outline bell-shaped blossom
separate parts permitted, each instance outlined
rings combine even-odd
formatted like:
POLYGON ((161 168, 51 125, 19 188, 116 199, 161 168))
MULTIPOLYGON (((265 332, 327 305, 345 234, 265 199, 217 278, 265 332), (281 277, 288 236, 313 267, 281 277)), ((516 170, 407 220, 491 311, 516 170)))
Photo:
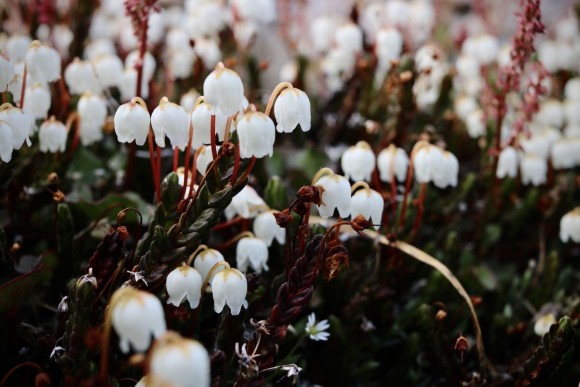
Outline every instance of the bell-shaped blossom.
POLYGON ((564 95, 566 100, 580 101, 580 77, 576 77, 571 79, 566 83, 564 90, 564 95))
POLYGON ((346 178, 356 181, 359 180, 370 181, 376 162, 374 153, 367 142, 363 141, 359 141, 355 146, 352 146, 347 149, 342 156, 341 161, 341 166, 346 178))
POLYGON ((0 52, 0 93, 6 90, 9 84, 12 80, 15 74, 15 69, 13 64, 0 52))
POLYGON ((51 97, 50 92, 47 86, 37 83, 36 83, 26 87, 24 106, 24 111, 30 115, 34 119, 45 119, 51 106, 51 97))
POLYGON ((120 348, 124 353, 128 353, 131 347, 138 352, 145 352, 149 347, 151 343, 151 336, 158 338, 166 332, 166 325, 164 315, 163 307, 159 299, 155 295, 129 287, 120 287, 113 295, 109 306, 111 309, 112 324, 120 340, 119 342, 120 348))
POLYGON ((215 132, 218 137, 218 141, 223 141, 225 136, 227 117, 222 114, 219 110, 215 109, 209 104, 207 102, 203 102, 195 106, 191 115, 191 121, 194 131, 193 136, 196 141, 202 144, 211 144, 211 117, 213 113, 215 116, 215 132))
POLYGON ((380 152, 377 158, 377 166, 379 171, 380 179, 385 182, 390 183, 392 180, 392 176, 395 176, 398 181, 404 181, 406 177, 409 161, 409 157, 403 148, 397 148, 393 143, 380 152))
POLYGON ((206 101, 225 116, 228 117, 240 111, 242 107, 244 98, 244 92, 242 80, 236 72, 226 68, 220 62, 206 78, 203 85, 203 91, 206 101))
MULTIPOLYGON (((208 146, 200 147, 197 151, 197 156, 196 169, 200 174, 205 175, 207 171, 208 166, 210 165, 213 160, 213 156, 210 145, 206 145, 208 146)), ((218 153, 220 148, 218 145, 217 149, 218 153)))
POLYGON ((14 150, 19 150, 26 140, 26 142, 29 147, 31 143, 29 138, 29 134, 33 126, 33 120, 31 116, 23 111, 19 108, 15 107, 8 103, 5 103, 0 108, 0 121, 4 121, 12 130, 12 145, 14 150))
POLYGON ((275 238, 280 245, 284 244, 286 240, 286 229, 281 227, 277 224, 276 219, 274 216, 274 211, 270 210, 262 213, 257 216, 256 217, 253 224, 253 231, 255 236, 265 241, 267 246, 271 246, 274 239, 275 238))
POLYGON ((466 121, 470 113, 479 109, 478 103, 476 99, 472 96, 467 96, 463 95, 455 99, 454 104, 454 110, 457 115, 461 120, 466 121))
POLYGON ((160 100, 159 106, 153 112, 151 116, 151 123, 155 136, 155 140, 158 146, 165 147, 165 136, 169 137, 172 147, 182 147, 188 143, 189 135, 189 130, 188 126, 189 122, 186 111, 182 107, 169 101, 166 96, 160 100))
POLYGON ((124 143, 132 142, 134 140, 138 146, 144 145, 149 131, 150 120, 151 122, 150 116, 145 104, 140 98, 136 97, 131 100, 131 101, 120 106, 117 110, 114 117, 115 132, 119 142, 124 143))
POLYGON ((64 124, 52 117, 50 119, 45 121, 40 127, 39 134, 39 146, 41 152, 49 152, 53 153, 65 151, 67 138, 67 130, 64 124))
POLYGON ((471 111, 467 116, 465 122, 468 134, 472 138, 478 138, 482 136, 486 133, 486 129, 484 121, 484 114, 482 110, 478 108, 478 109, 471 111))
POLYGON ((149 365, 146 386, 153 386, 209 387, 211 382, 210 365, 210 359, 207 351, 202 344, 195 340, 182 338, 177 333, 169 332, 155 342, 149 357, 149 365))
MULTIPOLYGON (((209 248, 200 252, 195 258, 194 263, 194 267, 200 274, 203 281, 205 281, 211 270, 215 265, 221 262, 225 262, 223 255, 217 250, 209 248)), ((212 274, 213 275, 208 280, 210 284, 216 273, 225 269, 224 266, 219 265, 212 274)))
POLYGON ((376 37, 377 33, 381 28, 383 26, 385 17, 384 12, 384 4, 377 2, 367 3, 362 10, 360 18, 359 23, 362 28, 363 29, 366 41, 370 44, 374 44, 376 37))
MULTIPOLYGON (((137 76, 138 76, 137 71, 133 68, 126 68, 120 76, 118 87, 121 94, 121 101, 129 101, 136 96, 137 76)), ((147 99, 149 95, 149 83, 144 77, 142 81, 140 97, 147 99)))
POLYGON ((572 168, 577 165, 578 161, 580 157, 580 139, 563 138, 553 143, 551 149, 551 158, 553 167, 557 169, 572 168))
POLYGON ((533 134, 529 138, 523 133, 519 138, 519 142, 521 146, 526 154, 533 154, 539 157, 544 159, 548 159, 550 151, 550 148, 555 139, 550 136, 546 136, 546 131, 541 131, 533 134))
POLYGON ((6 50, 8 57, 14 63, 21 62, 25 60, 28 49, 31 43, 31 39, 29 36, 20 34, 12 34, 8 39, 6 46, 6 50))
POLYGON ((549 126, 555 128, 560 128, 563 126, 565 117, 564 114, 564 110, 563 106, 561 102, 555 99, 549 99, 541 102, 539 110, 533 118, 534 122, 538 123, 541 126, 549 126))
POLYGON ((500 152, 497 165, 496 176, 501 179, 507 176, 513 178, 517 177, 518 165, 518 155, 516 150, 512 146, 507 146, 500 152))
POLYGON ((242 307, 246 308, 248 307, 248 303, 246 299, 247 289, 247 279, 238 269, 229 268, 215 274, 214 278, 212 279, 211 284, 214 302, 214 309, 216 313, 221 313, 226 303, 229 307, 232 315, 238 315, 240 312, 242 307))
POLYGON ((569 124, 576 125, 580 124, 580 100, 565 100, 563 106, 564 114, 566 123, 569 124))
POLYGON ((273 121, 267 116, 261 112, 247 111, 237 123, 237 131, 239 140, 240 154, 240 158, 247 158, 254 157, 259 158, 272 155, 276 132, 273 121))
MULTIPOLYGON (((119 87, 121 83, 124 69, 122 60, 116 54, 101 54, 91 61, 100 85, 104 88, 115 87, 119 87)), ((66 78, 66 71, 65 76, 66 78)))
MULTIPOLYGON (((201 38, 196 40, 194 48, 195 52, 202 62, 205 69, 209 69, 213 68, 218 65, 222 57, 219 43, 216 38, 201 38)), ((205 94, 205 87, 204 92, 205 94)))
POLYGON ((102 128, 106 122, 107 112, 106 102, 103 97, 93 94, 89 92, 82 95, 78 102, 77 109, 79 116, 80 123, 79 128, 79 135, 83 146, 86 146, 98 141, 102 140, 103 136, 102 128))
POLYGON ((13 103, 18 104, 21 102, 20 97, 21 97, 21 93, 23 81, 23 75, 18 73, 16 73, 9 84, 8 83, 8 88, 7 90, 12 94, 13 98, 13 103))
POLYGON ((60 23, 53 26, 52 31, 52 39, 54 43, 54 46, 63 59, 68 59, 69 56, 70 46, 74 39, 74 34, 68 24, 64 23, 60 23))
POLYGON ((384 200, 380 193, 369 188, 357 190, 352 196, 350 206, 351 216, 353 219, 357 216, 361 215, 373 224, 375 229, 381 224, 384 205, 384 200))
MULTIPOLYGON (((156 67, 157 63, 154 57, 151 53, 147 51, 144 55, 143 60, 143 80, 148 83, 152 79, 155 72, 156 67)), ((139 51, 134 49, 125 59, 125 68, 135 68, 139 60, 139 51)))
POLYGON ((12 130, 8 124, 0 119, 0 158, 3 162, 7 163, 11 161, 12 155, 14 149, 13 144, 13 139, 12 130))
POLYGON ((416 147, 413 156, 413 164, 416 181, 421 184, 430 182, 435 180, 435 177, 445 173, 444 158, 442 150, 438 147, 427 143, 422 143, 415 146, 416 147))
POLYGON ((336 208, 338 210, 340 217, 347 218, 350 214, 351 188, 348 180, 343 176, 336 174, 322 176, 316 183, 316 185, 322 187, 324 190, 321 196, 322 204, 316 206, 321 217, 328 218, 332 216, 336 208))
POLYGON ((456 187, 458 180, 459 163, 456 157, 451 153, 447 151, 442 152, 443 157, 442 161, 441 168, 436 168, 437 174, 434 175, 433 180, 434 185, 440 188, 444 188, 448 186, 456 187))
POLYGON ((336 47, 329 51, 321 62, 320 67, 326 79, 326 85, 330 92, 336 92, 342 88, 345 82, 352 74, 354 70, 356 62, 356 58, 354 54, 344 49, 336 47))
POLYGON ((265 241, 259 238, 253 237, 244 237, 238 241, 236 252, 236 258, 237 268, 242 272, 247 272, 249 266, 260 275, 263 270, 268 272, 269 268, 267 264, 268 258, 268 247, 265 241))
POLYGON ((335 37, 335 42, 336 46, 354 55, 362 52, 363 46, 363 33, 360 27, 353 23, 348 23, 341 26, 336 30, 335 37))
POLYGON ((30 77, 34 82, 45 83, 53 82, 61 77, 61 60, 60 56, 56 50, 37 41, 33 41, 28 48, 25 59, 27 71, 30 77))
POLYGON ((580 207, 578 207, 573 210, 567 213, 561 218, 560 225, 560 239, 565 243, 571 240, 576 243, 580 243, 580 207))
POLYGON ((201 297, 201 289, 203 280, 199 272, 195 269, 187 265, 183 265, 170 272, 166 279, 166 288, 168 295, 167 303, 175 306, 179 306, 187 299, 192 309, 196 309, 199 304, 201 297))
POLYGON ((310 102, 308 96, 301 90, 291 87, 293 88, 287 88, 280 93, 274 105, 274 112, 277 123, 276 131, 280 132, 291 133, 299 123, 303 132, 309 131, 311 126, 311 119, 310 102))
POLYGON ((375 52, 378 61, 377 65, 376 82, 377 86, 381 85, 387 72, 391 69, 391 62, 400 59, 403 47, 403 36, 400 31, 395 28, 385 28, 378 31, 376 35, 375 52))
POLYGON ((169 54, 169 58, 168 65, 171 76, 176 79, 183 79, 189 77, 193 71, 193 67, 197 57, 193 48, 188 46, 182 48, 176 49, 172 49, 169 54))
POLYGON ((520 161, 520 168, 522 183, 528 185, 526 184, 531 184, 537 186, 546 183, 547 179, 547 163, 545 159, 534 154, 524 154, 520 161))
POLYGON ((233 197, 231 202, 226 208, 224 212, 225 217, 229 220, 238 215, 245 219, 253 218, 261 212, 268 208, 265 202, 252 187, 246 185, 240 192, 233 197))
POLYGON ((88 91, 97 94, 101 92, 101 87, 95 71, 91 62, 78 59, 80 58, 75 58, 66 68, 64 72, 64 79, 71 93, 80 95, 88 91))

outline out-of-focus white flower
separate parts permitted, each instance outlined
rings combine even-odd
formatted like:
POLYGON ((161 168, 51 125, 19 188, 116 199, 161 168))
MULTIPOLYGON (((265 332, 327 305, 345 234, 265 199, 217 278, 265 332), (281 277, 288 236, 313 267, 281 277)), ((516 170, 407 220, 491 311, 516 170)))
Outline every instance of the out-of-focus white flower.
MULTIPOLYGON (((205 281, 211 270, 215 265, 221 262, 225 262, 223 255, 217 250, 208 248, 201 251, 195 258, 194 263, 194 267, 200 274, 203 281, 205 281)), ((220 265, 215 270, 212 275, 208 280, 210 284, 217 271, 218 272, 225 269, 225 267, 220 265)))
POLYGON ((52 34, 54 45, 56 49, 59 53, 65 59, 69 57, 69 51, 70 45, 74 39, 74 35, 71 29, 67 24, 62 23, 55 25, 52 29, 52 34))
POLYGON ((563 104, 563 108, 564 112, 565 120, 568 124, 576 125, 580 124, 580 100, 566 100, 563 104))
POLYGON ((216 39, 212 38, 201 38, 196 40, 194 48, 196 54, 201 60, 203 64, 205 69, 210 69, 214 67, 219 63, 222 58, 221 49, 220 51, 219 43, 216 39))
POLYGON ((458 179, 459 163, 456 157, 452 153, 447 151, 443 151, 442 154, 443 155, 441 168, 434 168, 435 173, 433 177, 433 184, 439 188, 444 188, 448 186, 452 186, 453 187, 457 186, 458 179))
POLYGON ((14 34, 9 37, 7 43, 6 50, 8 57, 12 63, 16 63, 24 61, 29 47, 32 41, 30 37, 25 35, 18 34, 14 34))
POLYGON ((50 92, 47 86, 37 83, 31 85, 26 87, 24 106, 23 110, 34 119, 45 119, 51 106, 51 97, 50 92))
POLYGON ((237 73, 224 67, 220 62, 213 71, 206 78, 203 86, 204 96, 207 102, 227 117, 236 113, 242 108, 244 97, 243 85, 241 79, 237 73))
POLYGON ((547 179, 547 164, 546 159, 538 156, 534 154, 526 154, 521 157, 520 164, 521 179, 523 184, 531 184, 537 186, 546 183, 547 179))
POLYGON ((186 112, 182 107, 169 101, 167 97, 163 97, 160 101, 159 105, 153 112, 151 116, 151 125, 155 135, 155 140, 158 146, 165 147, 165 135, 169 138, 172 147, 183 147, 188 143, 189 137, 189 130, 188 126, 189 122, 186 112))
MULTIPOLYGON (((111 54, 101 54, 91 61, 94 67, 94 71, 98 79, 99 84, 104 88, 115 87, 119 87, 122 81, 123 75, 123 63, 117 55, 111 54)), ((132 93, 136 93, 134 89, 132 93)), ((65 73, 65 80, 66 78, 66 71, 65 73)))
POLYGON ((344 83, 344 81, 350 77, 354 69, 356 63, 356 59, 355 55, 348 51, 338 47, 330 50, 320 64, 322 71, 326 78, 326 85, 331 92, 335 92, 341 89, 344 83))
POLYGON ((214 302, 214 309, 216 313, 221 313, 226 303, 229 307, 232 315, 238 315, 240 312, 242 307, 247 308, 248 304, 246 300, 247 288, 247 279, 240 271, 232 268, 228 268, 215 274, 215 275, 211 282, 214 302))
POLYGON ((556 128, 561 128, 564 123, 564 110, 561 102, 555 99, 549 99, 542 102, 539 110, 534 117, 534 121, 538 123, 542 126, 548 126, 556 128))
POLYGON ((321 197, 322 203, 316 206, 321 217, 328 218, 333 215, 335 208, 337 209, 341 218, 346 218, 350 215, 351 187, 348 180, 343 176, 337 174, 325 175, 318 179, 315 185, 322 187, 324 190, 321 197))
MULTIPOLYGON (((148 83, 153 77, 156 67, 156 61, 154 57, 150 52, 146 51, 143 58, 143 81, 148 83)), ((139 60, 139 50, 133 50, 125 59, 125 68, 135 68, 139 60)))
POLYGON ((200 95, 199 94, 196 89, 190 89, 189 91, 185 93, 181 96, 179 104, 185 111, 189 113, 193 112, 194 108, 195 108, 195 104, 200 95))
POLYGON ((287 88, 280 93, 274 105, 274 113, 276 118, 277 124, 276 130, 279 132, 291 133, 299 123, 303 132, 309 131, 311 126, 311 119, 310 102, 308 96, 301 90, 291 87, 293 88, 287 88))
POLYGON ((162 304, 156 296, 150 293, 129 287, 120 287, 113 295, 109 307, 112 308, 111 314, 112 320, 112 324, 120 339, 119 344, 122 352, 127 353, 131 347, 138 352, 144 352, 149 348, 152 334, 156 339, 166 332, 166 326, 162 304))
POLYGON ((43 44, 38 41, 35 41, 30 44, 25 58, 27 71, 31 79, 36 82, 43 83, 48 83, 57 80, 61 77, 61 60, 60 56, 56 50, 48 46, 43 44))
POLYGON ((359 180, 370 181, 376 162, 374 153, 367 142, 363 141, 359 141, 355 146, 351 146, 345 151, 341 159, 341 166, 345 174, 346 178, 356 181, 359 180))
POLYGON ((83 94, 79 100, 77 107, 80 122, 79 129, 79 135, 83 146, 86 146, 102 139, 103 135, 102 128, 106 120, 107 112, 106 102, 103 97, 88 92, 83 94))
POLYGON ((484 120, 484 114, 482 110, 478 108, 478 109, 471 111, 467 116, 465 122, 468 134, 472 138, 478 138, 482 136, 486 133, 486 128, 484 120))
POLYGON ((384 201, 380 193, 369 188, 365 188, 357 191, 352 195, 350 208, 351 212, 351 217, 354 219, 357 215, 362 215, 366 220, 370 221, 375 229, 379 227, 382 221, 382 215, 384 207, 384 201))
POLYGON ((12 80, 15 74, 15 69, 13 64, 0 52, 0 91, 4 91, 7 89, 8 85, 12 80))
POLYGON ((12 130, 12 145, 14 150, 19 150, 25 141, 29 147, 31 143, 29 138, 29 134, 33 125, 33 121, 31 116, 23 111, 19 108, 15 107, 8 103, 1 105, 0 108, 0 121, 4 121, 12 130))
POLYGON ((341 26, 336 30, 335 37, 335 42, 336 46, 345 51, 353 55, 355 55, 361 52, 363 48, 363 35, 362 31, 359 26, 353 23, 348 23, 341 26))
POLYGON ((335 36, 335 32, 338 27, 338 23, 337 19, 327 16, 318 16, 312 23, 310 29, 310 34, 312 41, 312 43, 316 51, 320 52, 324 52, 328 51, 332 47, 334 40, 335 36))
POLYGON ((85 58, 92 61, 96 59, 101 56, 109 55, 116 56, 116 50, 115 43, 111 39, 107 38, 103 38, 101 39, 93 40, 86 45, 83 52, 85 58))
POLYGON ((261 112, 247 111, 237 123, 236 128, 239 140, 239 150, 241 158, 248 158, 252 157, 261 158, 265 156, 271 156, 273 152, 273 148, 275 140, 275 134, 276 130, 273 121, 267 116, 261 112))
POLYGON ((549 156, 550 148, 552 144, 556 139, 553 135, 553 133, 551 134, 545 130, 542 130, 532 135, 531 137, 527 138, 523 133, 519 140, 520 144, 524 151, 528 154, 533 154, 546 160, 549 156))
POLYGON ((479 109, 477 101, 474 97, 470 96, 464 96, 459 97, 455 99, 454 104, 454 110, 457 115, 461 120, 466 121, 469 116, 469 114, 479 109))
POLYGON ((144 101, 138 97, 134 97, 131 101, 120 106, 117 110, 114 117, 115 132, 119 142, 124 143, 135 141, 138 146, 144 145, 149 131, 150 117, 144 101))
POLYGON ((518 166, 518 155, 516 150, 512 146, 507 146, 500 152, 497 165, 496 176, 501 179, 507 176, 514 178, 517 176, 518 166))
MULTIPOLYGON (((121 75, 118 86, 121 94, 121 101, 129 101, 136 96, 137 76, 137 71, 133 68, 126 68, 121 75)), ((149 95, 149 82, 144 78, 143 78, 141 90, 140 97, 147 99, 149 95)))
POLYGON ((567 213, 561 218, 560 225, 560 239, 565 243, 571 240, 576 243, 580 243, 580 207, 576 207, 575 209, 567 213))
POLYGON ((22 101, 20 101, 23 79, 23 75, 21 74, 16 73, 8 85, 8 89, 7 90, 11 93, 13 97, 13 103, 18 104, 22 101))
POLYGON ((386 24, 391 25, 398 28, 403 30, 407 28, 409 22, 411 11, 411 6, 410 2, 403 0, 392 0, 385 3, 385 10, 386 24))
POLYGON ((258 214, 268 208, 265 202, 252 187, 246 185, 240 192, 233 197, 231 202, 226 208, 224 212, 225 217, 229 220, 238 215, 245 219, 253 218, 258 214))
POLYGON ((376 35, 375 52, 378 60, 376 80, 378 85, 383 82, 386 73, 390 70, 392 61, 400 59, 403 47, 403 36, 396 28, 385 28, 379 30, 376 35))
POLYGON ((547 333, 549 332, 550 326, 556 323, 556 319, 553 313, 550 313, 545 315, 538 318, 534 324, 534 333, 539 336, 542 337, 547 333))
POLYGON ((274 216, 274 211, 270 210, 262 213, 257 216, 256 217, 253 224, 253 231, 256 236, 266 242, 267 246, 271 246, 272 242, 275 238, 280 245, 284 244, 286 240, 286 229, 281 227, 276 223, 276 219, 274 216))
POLYGON ((569 80, 568 81, 565 86, 564 91, 564 95, 567 100, 580 101, 580 77, 576 77, 569 80))
POLYGON ((416 47, 430 40, 435 23, 435 11, 432 2, 423 0, 415 0, 410 3, 409 18, 409 25, 406 27, 413 32, 409 35, 413 43, 414 47, 416 47))
POLYGON ((39 146, 41 152, 49 152, 53 153, 60 152, 64 152, 66 147, 67 133, 66 127, 62 122, 58 121, 52 116, 50 119, 45 121, 40 127, 39 134, 39 146))
POLYGON ((160 386, 209 387, 211 382, 210 367, 210 361, 208 353, 201 343, 195 340, 182 338, 177 333, 169 332, 156 341, 152 349, 149 359, 149 372, 146 386, 160 386))
POLYGON ((318 341, 327 341, 330 334, 326 331, 330 326, 327 319, 316 322, 316 317, 315 313, 311 313, 308 317, 307 323, 305 329, 306 333, 307 333, 311 340, 318 341))
POLYGON ((101 92, 101 88, 95 72, 90 61, 84 61, 76 58, 65 68, 64 77, 65 81, 69 89, 72 94, 82 94, 85 92, 89 91, 96 94, 101 92))
POLYGON ((194 49, 188 46, 187 47, 176 49, 172 49, 169 54, 169 59, 168 63, 170 72, 172 77, 176 79, 183 79, 189 77, 192 73, 194 64, 197 58, 194 49))
MULTIPOLYGON (((200 174, 205 175, 207 171, 207 168, 213 160, 213 156, 210 145, 207 145, 198 149, 196 168, 200 174)), ((218 153, 220 148, 218 145, 217 149, 218 153)))
POLYGON ((12 155, 14 149, 13 144, 13 139, 12 130, 8 124, 0 119, 0 158, 3 162, 7 163, 11 161, 12 155))
POLYGON ((464 42, 462 48, 463 53, 474 58, 482 65, 486 65, 495 61, 498 55, 499 49, 499 41, 495 36, 488 34, 479 35, 468 37, 464 42))
POLYGON ((406 176, 409 162, 409 157, 403 148, 397 148, 393 143, 388 147, 383 149, 379 154, 377 160, 377 165, 381 180, 388 183, 392 182, 392 176, 395 176, 397 180, 404 181, 406 176))
POLYGON ((572 168, 577 165, 580 158, 580 139, 563 138, 554 142, 551 147, 551 158, 553 167, 557 169, 572 168))
POLYGON ((187 299, 192 309, 196 309, 199 304, 201 297, 201 289, 203 280, 199 272, 195 269, 187 265, 183 265, 170 272, 166 279, 166 288, 168 295, 167 303, 178 307, 187 299))
POLYGON ((215 133, 218 137, 218 141, 223 141, 225 138, 225 134, 227 121, 227 117, 223 115, 221 111, 213 108, 210 104, 205 101, 195 106, 191 115, 191 121, 194 130, 193 134, 194 142, 202 144, 211 144, 211 117, 213 113, 215 116, 215 133))
POLYGON ((276 6, 276 2, 273 0, 233 0, 232 3, 241 18, 244 19, 267 24, 275 21, 277 17, 276 6))
POLYGON ((366 40, 371 44, 375 43, 375 38, 377 33, 381 28, 384 24, 384 20, 385 16, 384 13, 385 9, 384 4, 377 2, 373 2, 365 5, 362 11, 359 23, 364 31, 366 40))
POLYGON ((263 270, 268 272, 269 268, 267 264, 268 258, 268 247, 265 241, 259 238, 253 237, 244 237, 238 241, 236 252, 236 258, 237 268, 242 272, 247 272, 249 266, 260 275, 263 270))
POLYGON ((417 144, 413 154, 412 153, 413 161, 412 159, 416 181, 421 184, 435 181, 436 177, 445 174, 444 158, 443 151, 438 147, 425 142, 422 142, 417 144))

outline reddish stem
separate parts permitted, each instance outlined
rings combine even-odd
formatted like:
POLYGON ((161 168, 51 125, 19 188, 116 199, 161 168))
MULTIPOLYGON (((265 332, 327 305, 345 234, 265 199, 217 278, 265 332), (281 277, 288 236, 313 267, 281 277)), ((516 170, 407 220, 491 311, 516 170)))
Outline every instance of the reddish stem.
POLYGON ((236 216, 230 220, 219 224, 213 227, 212 230, 214 231, 218 231, 224 229, 226 229, 232 226, 236 225, 240 223, 245 219, 240 216, 236 216))
POLYGON ((179 149, 178 147, 174 147, 173 162, 173 172, 175 172, 176 171, 178 167, 179 157, 179 149))
POLYGON ((21 90, 20 101, 20 109, 23 109, 24 105, 24 101, 25 93, 27 78, 27 67, 25 62, 24 67, 23 74, 23 78, 21 90))
POLYGON ((213 113, 211 116, 210 124, 211 122, 210 136, 211 134, 211 144, 212 158, 215 160, 217 156, 217 148, 215 136, 216 132, 216 117, 213 113))
POLYGON ((150 160, 152 175, 154 187, 157 200, 160 201, 160 194, 158 191, 157 186, 156 169, 157 171, 156 164, 156 157, 155 157, 153 141, 152 129, 150 128, 148 132, 148 144, 149 148, 150 160))
POLYGON ((4 377, 0 382, 0 386, 4 386, 14 372, 21 368, 28 366, 33 367, 37 370, 37 374, 38 373, 42 372, 42 367, 36 363, 32 362, 33 361, 29 361, 17 365, 10 370, 4 377))
POLYGON ((182 188, 181 197, 182 198, 184 198, 186 188, 188 184, 189 166, 190 157, 191 151, 191 147, 193 132, 193 127, 191 122, 190 120, 188 142, 185 153, 184 168, 185 169, 184 174, 184 184, 182 188))

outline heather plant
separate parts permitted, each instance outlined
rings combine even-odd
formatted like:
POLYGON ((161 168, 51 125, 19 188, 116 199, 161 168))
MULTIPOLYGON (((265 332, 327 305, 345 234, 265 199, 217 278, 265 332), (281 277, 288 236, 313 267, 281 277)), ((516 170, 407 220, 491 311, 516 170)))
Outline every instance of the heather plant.
POLYGON ((580 232, 580 50, 579 9, 541 0, 509 2, 398 0, 362 1, 135 0, 67 1, 0 1, 0 243, 1 385, 125 386, 394 385, 575 385, 579 382, 580 232))

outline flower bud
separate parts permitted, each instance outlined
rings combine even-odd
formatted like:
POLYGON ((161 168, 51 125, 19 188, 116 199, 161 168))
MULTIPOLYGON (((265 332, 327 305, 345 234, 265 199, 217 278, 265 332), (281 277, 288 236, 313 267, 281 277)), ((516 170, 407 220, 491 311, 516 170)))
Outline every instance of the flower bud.
POLYGON ((25 59, 27 71, 31 79, 36 82, 47 83, 57 80, 61 77, 61 59, 57 51, 54 49, 37 41, 33 41, 28 48, 25 59))
POLYGON ((255 218, 253 226, 253 230, 256 237, 266 242, 267 246, 271 246, 273 240, 276 239, 280 245, 284 245, 286 238, 286 230, 278 225, 273 211, 269 210, 271 211, 264 212, 260 214, 255 218))
POLYGON ((224 67, 220 62, 213 71, 207 77, 204 82, 203 89, 204 96, 207 102, 222 113, 224 116, 228 117, 238 112, 242 107, 243 103, 244 93, 242 81, 238 74, 231 70, 224 67))
POLYGON ((243 115, 237 124, 237 131, 239 139, 240 155, 241 158, 248 158, 252 157, 260 158, 267 155, 271 156, 273 152, 273 148, 275 140, 275 129, 273 121, 267 116, 260 112, 249 111, 243 115))
POLYGON ((155 136, 155 140, 158 146, 165 147, 165 136, 169 137, 172 147, 184 147, 188 142, 189 137, 188 122, 188 118, 184 109, 178 105, 169 101, 167 97, 163 97, 160 101, 159 105, 153 112, 151 116, 151 123, 155 136))
POLYGON ((151 120, 147 109, 144 103, 140 103, 137 97, 131 101, 120 106, 115 114, 114 118, 115 132, 120 143, 128 143, 134 140, 138 146, 144 145, 149 131, 150 120, 151 120))
POLYGON ((198 307, 201 297, 201 289, 203 280, 199 272, 195 269, 187 265, 183 265, 170 272, 166 279, 166 288, 168 295, 167 303, 175 306, 179 306, 187 299, 189 302, 191 308, 194 309, 198 307))
POLYGON ((363 141, 359 141, 355 146, 351 146, 345 151, 341 159, 341 166, 345 174, 346 178, 357 181, 358 180, 370 181, 372 173, 375 167, 375 155, 367 142, 363 141))
POLYGON ((265 241, 261 239, 253 237, 246 237, 239 240, 236 249, 236 256, 237 268, 242 272, 247 272, 249 266, 259 274, 263 271, 266 271, 270 270, 267 264, 268 258, 268 247, 265 241))
POLYGON ((67 130, 64 124, 52 117, 50 119, 45 121, 40 127, 39 134, 39 146, 41 152, 49 152, 53 153, 60 152, 64 152, 66 147, 67 134, 67 130))
POLYGON ((222 271, 216 274, 211 282, 214 301, 214 309, 216 313, 221 313, 226 303, 229 307, 232 315, 238 315, 240 312, 242 307, 247 308, 248 304, 246 300, 247 288, 247 281, 245 276, 238 270, 230 268, 222 271))
POLYGON ((294 88, 287 88, 280 93, 274 106, 274 113, 278 124, 276 128, 278 132, 282 132, 291 133, 299 123, 303 132, 309 131, 311 126, 311 119, 310 102, 308 96, 301 90, 294 88))

